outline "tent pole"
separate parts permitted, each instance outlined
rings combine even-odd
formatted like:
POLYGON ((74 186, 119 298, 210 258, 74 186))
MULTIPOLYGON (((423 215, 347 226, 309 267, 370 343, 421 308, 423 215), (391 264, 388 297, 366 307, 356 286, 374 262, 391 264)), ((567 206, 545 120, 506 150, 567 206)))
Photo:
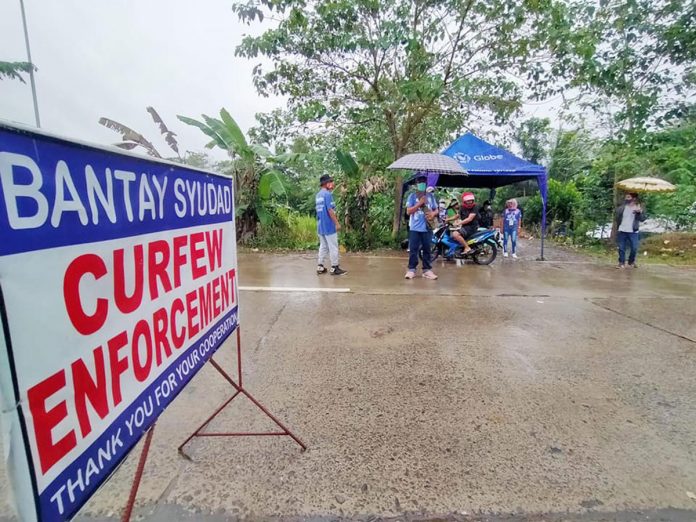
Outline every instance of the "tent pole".
POLYGON ((545 228, 546 227, 542 226, 541 239, 541 255, 540 259, 541 261, 545 261, 544 254, 544 250, 545 232, 545 228))
POLYGON ((537 181, 539 186, 542 203, 541 230, 541 248, 540 257, 536 260, 541 261, 545 261, 544 252, 545 243, 546 223, 546 213, 548 188, 546 176, 548 174, 544 173, 544 175, 537 177, 537 181))

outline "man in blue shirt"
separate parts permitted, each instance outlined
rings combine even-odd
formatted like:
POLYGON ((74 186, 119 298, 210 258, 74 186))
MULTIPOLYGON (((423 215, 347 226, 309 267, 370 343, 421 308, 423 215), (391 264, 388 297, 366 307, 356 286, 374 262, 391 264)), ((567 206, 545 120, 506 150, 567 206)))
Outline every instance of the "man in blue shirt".
POLYGON ((323 262, 327 255, 330 257, 331 265, 330 274, 338 276, 348 273, 339 267, 339 252, 337 234, 341 227, 335 212, 335 205, 332 194, 334 187, 334 183, 333 178, 326 174, 321 176, 320 180, 321 190, 317 193, 315 198, 317 221, 317 228, 320 244, 318 259, 317 274, 323 274, 327 272, 323 262))
POLYGON ((435 280, 437 276, 432 271, 431 261, 432 233, 426 221, 438 217, 438 204, 433 194, 426 192, 426 176, 419 176, 416 180, 416 191, 409 194, 406 204, 407 212, 409 219, 409 257, 408 270, 405 276, 406 279, 413 279, 418 265, 419 253, 422 249, 422 256, 423 278, 435 280))

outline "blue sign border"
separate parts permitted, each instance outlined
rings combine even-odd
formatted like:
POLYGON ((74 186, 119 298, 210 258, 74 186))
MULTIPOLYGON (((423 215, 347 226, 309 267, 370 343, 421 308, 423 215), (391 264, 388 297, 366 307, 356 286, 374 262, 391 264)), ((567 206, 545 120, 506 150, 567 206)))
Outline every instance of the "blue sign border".
MULTIPOLYGON (((0 317, 7 350, 15 400, 34 498, 36 516, 40 520, 68 520, 74 516, 126 458, 132 449, 167 407, 238 327, 238 305, 234 306, 169 365, 111 424, 91 445, 68 466, 39 494, 35 470, 23 408, 19 400, 20 396, 7 309, 0 285, 0 317), (229 321, 233 323, 209 347, 204 357, 199 357, 189 373, 177 382, 176 390, 163 400, 140 428, 124 438, 124 442, 118 456, 100 471, 98 480, 86 487, 74 504, 61 515, 50 499, 75 469, 79 469, 110 438, 115 427, 122 426, 124 422, 147 397, 171 375, 177 365, 188 357, 219 328, 229 321)), ((151 159, 114 148, 109 148, 78 142, 33 129, 0 121, 0 151, 5 150, 8 144, 11 152, 22 153, 34 159, 43 174, 46 167, 54 170, 58 151, 70 149, 74 155, 88 156, 97 175, 104 170, 107 159, 112 159, 111 168, 122 166, 125 171, 129 165, 145 164, 149 167, 146 172, 154 176, 178 172, 200 176, 200 181, 230 187, 231 212, 207 217, 199 216, 192 218, 188 216, 146 223, 140 222, 125 232, 118 222, 105 233, 99 230, 105 225, 88 225, 93 228, 88 232, 75 216, 67 217, 58 229, 47 227, 43 234, 35 229, 10 231, 7 215, 0 215, 0 229, 16 235, 0 243, 0 256, 70 245, 76 245, 134 236, 160 231, 182 229, 202 225, 234 221, 232 178, 162 160, 151 159), (81 234, 75 234, 75 225, 81 227, 81 234)), ((0 202, 4 207, 4 196, 0 185, 0 202)), ((75 163, 83 165, 89 163, 83 160, 75 163)), ((141 174, 144 170, 138 169, 136 173, 141 174)))

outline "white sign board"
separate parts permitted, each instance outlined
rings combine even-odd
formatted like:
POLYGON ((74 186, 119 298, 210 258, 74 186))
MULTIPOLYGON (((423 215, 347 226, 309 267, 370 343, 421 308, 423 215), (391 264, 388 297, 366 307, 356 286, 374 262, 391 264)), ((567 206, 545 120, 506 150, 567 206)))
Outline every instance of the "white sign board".
POLYGON ((236 249, 232 180, 178 165, 78 143, 0 124, 0 309, 3 330, 0 339, 0 387, 7 467, 21 520, 69 520, 109 476, 156 419, 237 326, 236 249))

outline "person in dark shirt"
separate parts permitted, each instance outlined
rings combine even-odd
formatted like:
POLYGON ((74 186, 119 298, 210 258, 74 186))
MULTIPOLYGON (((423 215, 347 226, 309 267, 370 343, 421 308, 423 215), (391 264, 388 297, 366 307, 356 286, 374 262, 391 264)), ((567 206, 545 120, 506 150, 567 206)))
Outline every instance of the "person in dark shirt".
POLYGON ((494 215, 491 203, 488 199, 483 204, 480 213, 480 225, 485 228, 491 228, 493 225, 493 221, 494 215))
POLYGON ((463 246, 465 254, 471 251, 471 247, 467 244, 466 240, 478 230, 480 221, 479 209, 475 202, 475 197, 472 192, 463 193, 461 198, 462 202, 459 214, 459 230, 452 232, 452 238, 463 246))

